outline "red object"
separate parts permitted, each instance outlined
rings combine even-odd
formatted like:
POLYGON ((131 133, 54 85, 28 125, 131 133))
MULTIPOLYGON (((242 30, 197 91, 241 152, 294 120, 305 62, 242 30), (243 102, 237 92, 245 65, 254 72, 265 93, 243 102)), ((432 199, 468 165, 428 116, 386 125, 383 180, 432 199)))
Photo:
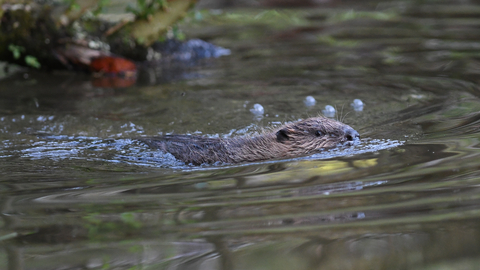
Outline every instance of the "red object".
POLYGON ((110 56, 104 56, 93 59, 90 64, 90 67, 93 72, 100 72, 112 74, 127 73, 132 71, 135 72, 136 70, 136 64, 131 61, 120 57, 110 56))

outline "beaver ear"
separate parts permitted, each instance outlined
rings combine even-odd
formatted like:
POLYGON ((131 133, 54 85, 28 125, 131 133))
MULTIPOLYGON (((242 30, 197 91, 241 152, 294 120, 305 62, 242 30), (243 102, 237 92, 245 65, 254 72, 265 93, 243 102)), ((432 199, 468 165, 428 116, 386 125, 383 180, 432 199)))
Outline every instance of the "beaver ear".
POLYGON ((276 137, 278 142, 281 142, 289 140, 288 131, 287 129, 282 129, 276 132, 276 137))

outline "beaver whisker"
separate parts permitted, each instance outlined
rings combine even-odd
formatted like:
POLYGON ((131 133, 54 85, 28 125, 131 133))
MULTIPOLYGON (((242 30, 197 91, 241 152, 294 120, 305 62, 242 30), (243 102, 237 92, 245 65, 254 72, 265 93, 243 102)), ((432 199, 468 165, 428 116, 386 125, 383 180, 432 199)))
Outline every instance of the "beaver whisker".
POLYGON ((351 111, 348 111, 343 117, 341 121, 342 123, 351 111))

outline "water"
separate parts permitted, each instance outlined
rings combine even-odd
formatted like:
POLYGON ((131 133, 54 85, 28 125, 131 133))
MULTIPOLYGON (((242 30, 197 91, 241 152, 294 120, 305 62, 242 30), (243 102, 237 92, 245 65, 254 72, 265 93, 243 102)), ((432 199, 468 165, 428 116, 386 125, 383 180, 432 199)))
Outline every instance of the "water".
POLYGON ((480 108, 478 56, 480 51, 478 5, 473 1, 372 2, 328 3, 318 8, 285 10, 237 9, 198 13, 203 21, 183 24, 188 36, 204 39, 231 50, 231 56, 203 61, 194 66, 159 67, 145 71, 135 85, 125 88, 100 87, 87 75, 58 72, 48 74, 23 71, 4 77, 0 82, 0 269, 477 269, 480 262, 480 197, 479 148, 480 108), (363 141, 352 147, 344 147, 301 158, 241 164, 189 166, 177 161, 170 155, 148 149, 134 138, 171 133, 226 137, 253 135, 267 127, 320 114, 327 104, 336 110, 335 117, 358 130, 363 141), (356 98, 363 102, 362 111, 350 106, 356 98), (254 103, 263 106, 263 114, 252 114, 254 103), (310 96, 316 102, 306 105, 305 100, 310 96))

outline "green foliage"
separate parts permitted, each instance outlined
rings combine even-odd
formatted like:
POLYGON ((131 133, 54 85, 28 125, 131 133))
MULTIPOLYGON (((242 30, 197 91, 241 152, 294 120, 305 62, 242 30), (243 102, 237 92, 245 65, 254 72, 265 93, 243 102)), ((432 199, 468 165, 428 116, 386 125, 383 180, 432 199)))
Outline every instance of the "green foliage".
POLYGON ((28 66, 33 67, 38 69, 42 66, 41 65, 38 61, 36 57, 30 55, 26 55, 28 56, 25 56, 25 62, 28 66))
POLYGON ((182 41, 186 39, 186 36, 177 25, 172 25, 165 34, 159 37, 158 40, 159 42, 163 42, 167 40, 168 39, 176 39, 182 41))
POLYGON ((185 40, 186 38, 185 34, 181 31, 177 25, 174 25, 172 28, 172 32, 174 37, 179 40, 185 40))
POLYGON ((80 7, 77 2, 76 0, 63 0, 63 2, 67 5, 69 10, 76 10, 80 8, 80 7))
POLYGON ((9 51, 11 51, 13 55, 14 59, 18 59, 22 56, 21 55, 25 50, 25 48, 21 46, 13 45, 15 44, 10 44, 8 47, 9 51))
MULTIPOLYGON (((8 49, 8 50, 12 52, 14 59, 20 59, 23 52, 24 54, 25 50, 25 47, 12 44, 9 44, 8 49)), ((37 59, 36 57, 30 55, 26 55, 24 59, 26 64, 31 67, 39 69, 41 66, 41 65, 37 59)))
POLYGON ((167 7, 167 1, 165 0, 137 0, 137 6, 136 8, 129 5, 126 9, 127 12, 130 12, 134 14, 137 18, 138 19, 143 19, 148 20, 150 16, 152 16, 157 10, 166 9, 167 7))
POLYGON ((98 14, 102 13, 107 5, 109 4, 110 0, 99 0, 97 5, 96 9, 95 9, 92 11, 93 15, 97 16, 98 14))

